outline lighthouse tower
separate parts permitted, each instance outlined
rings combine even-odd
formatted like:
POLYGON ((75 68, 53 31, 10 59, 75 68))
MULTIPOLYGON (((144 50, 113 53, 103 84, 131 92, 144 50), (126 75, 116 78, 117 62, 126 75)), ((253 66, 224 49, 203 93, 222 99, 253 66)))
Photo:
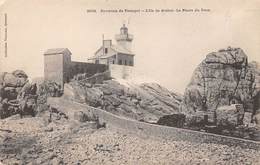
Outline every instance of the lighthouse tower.
POLYGON ((116 40, 118 45, 130 51, 131 51, 131 46, 133 38, 133 35, 132 35, 128 33, 128 29, 125 25, 125 24, 122 25, 124 26, 120 28, 120 34, 117 34, 115 37, 116 40))

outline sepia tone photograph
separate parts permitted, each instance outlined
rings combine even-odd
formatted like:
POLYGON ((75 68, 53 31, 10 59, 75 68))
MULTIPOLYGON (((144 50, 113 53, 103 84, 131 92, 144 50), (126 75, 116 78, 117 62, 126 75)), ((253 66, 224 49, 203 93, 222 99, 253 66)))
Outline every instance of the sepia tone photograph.
POLYGON ((0 165, 122 165, 216 165, 234 164, 243 165, 260 165, 260 159, 260 1, 228 0, 146 0, 140 1, 134 0, 0 0, 0 165))

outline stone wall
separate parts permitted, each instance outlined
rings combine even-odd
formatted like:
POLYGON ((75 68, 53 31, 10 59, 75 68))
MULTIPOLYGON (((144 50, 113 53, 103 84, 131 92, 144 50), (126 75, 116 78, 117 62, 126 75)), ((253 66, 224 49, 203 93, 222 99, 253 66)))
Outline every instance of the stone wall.
MULTIPOLYGON (((105 122, 107 127, 116 127, 137 135, 143 135, 155 137, 159 137, 163 139, 167 139, 179 141, 190 141, 200 143, 215 143, 222 144, 230 146, 239 146, 243 148, 250 148, 258 150, 260 149, 260 142, 242 139, 214 134, 195 131, 185 129, 170 127, 151 124, 146 123, 138 121, 117 116, 103 110, 91 107, 84 104, 74 102, 73 100, 69 100, 60 98, 49 98, 48 101, 49 104, 57 108, 61 108, 60 105, 73 108, 74 112, 76 111, 80 111, 84 112, 84 110, 89 111, 98 116, 101 123, 105 122)), ((72 111, 70 111, 68 115, 73 116, 72 111)))
POLYGON ((98 73, 97 73, 90 77, 82 79, 83 80, 79 80, 80 84, 81 83, 87 84, 85 83, 92 84, 99 84, 103 83, 104 80, 106 80, 110 79, 111 75, 110 76, 110 71, 104 71, 106 72, 98 73))
POLYGON ((70 76, 68 77, 73 78, 74 75, 85 73, 87 74, 87 78, 88 77, 92 76, 97 73, 101 73, 107 70, 107 66, 103 64, 83 63, 85 62, 76 62, 72 61, 70 64, 69 74, 70 76))

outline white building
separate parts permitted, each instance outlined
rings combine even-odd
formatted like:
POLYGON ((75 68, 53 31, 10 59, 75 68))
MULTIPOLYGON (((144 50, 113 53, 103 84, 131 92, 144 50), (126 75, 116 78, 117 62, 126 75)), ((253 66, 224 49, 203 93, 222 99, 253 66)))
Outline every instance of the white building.
POLYGON ((129 34, 128 32, 128 28, 127 28, 124 23, 123 27, 120 28, 120 34, 116 35, 115 38, 117 42, 116 46, 112 44, 112 40, 103 40, 103 43, 101 47, 96 51, 94 56, 88 59, 90 61, 97 64, 107 64, 105 65, 114 64, 130 66, 133 66, 134 64, 134 54, 131 50, 131 46, 133 38, 133 35, 129 34))

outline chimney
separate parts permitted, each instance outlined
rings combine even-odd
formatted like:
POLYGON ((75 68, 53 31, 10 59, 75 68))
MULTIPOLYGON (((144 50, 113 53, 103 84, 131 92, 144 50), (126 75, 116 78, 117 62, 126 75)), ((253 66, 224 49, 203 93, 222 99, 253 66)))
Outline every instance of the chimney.
POLYGON ((103 40, 103 44, 105 48, 111 47, 112 45, 112 40, 103 40))

